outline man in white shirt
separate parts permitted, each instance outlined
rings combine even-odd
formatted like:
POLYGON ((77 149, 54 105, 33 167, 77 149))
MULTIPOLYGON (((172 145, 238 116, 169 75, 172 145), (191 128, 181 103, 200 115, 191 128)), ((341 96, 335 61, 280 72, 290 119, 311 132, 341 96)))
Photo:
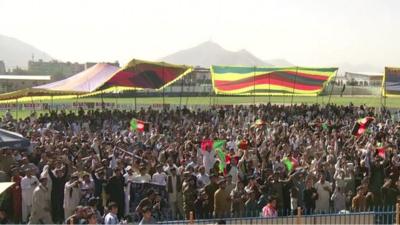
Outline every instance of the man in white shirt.
POLYGON ((27 168, 26 172, 26 176, 21 179, 21 183, 22 203, 22 219, 23 223, 28 221, 28 216, 30 215, 31 211, 33 195, 34 190, 39 183, 39 182, 36 176, 32 176, 32 170, 27 168))
POLYGON ((316 201, 316 206, 315 211, 318 212, 329 212, 329 208, 330 194, 331 190, 332 192, 332 187, 330 183, 326 181, 325 180, 325 176, 324 174, 320 174, 320 178, 318 182, 314 185, 314 188, 317 190, 318 198, 316 201))
POLYGON ((116 203, 112 202, 110 202, 108 206, 109 210, 109 212, 105 217, 104 224, 108 225, 112 225, 119 224, 119 221, 117 216, 118 210, 118 205, 116 203))
POLYGON ((183 214, 183 210, 182 205, 183 207, 182 190, 182 181, 180 175, 177 175, 176 169, 173 167, 171 167, 170 172, 167 178, 167 188, 169 203, 171 211, 172 217, 171 219, 175 219, 178 217, 176 217, 178 213, 182 216, 183 214))
POLYGON ((205 168, 207 174, 211 173, 210 172, 211 167, 212 168, 214 164, 216 159, 215 155, 215 151, 212 151, 211 148, 209 148, 204 151, 202 151, 203 159, 203 164, 205 168))
POLYGON ((81 197, 81 189, 80 191, 81 182, 79 181, 79 177, 77 172, 76 172, 71 175, 71 176, 70 180, 65 184, 64 191, 64 200, 63 204, 64 210, 64 215, 66 219, 72 215, 73 215, 75 209, 79 204, 81 197))
POLYGON ((141 183, 145 183, 150 182, 151 178, 151 177, 146 171, 146 167, 143 165, 141 165, 140 168, 140 175, 139 175, 135 177, 134 177, 133 181, 136 182, 141 183))
POLYGON ((153 174, 151 182, 152 182, 156 184, 166 186, 167 175, 163 172, 163 167, 160 163, 158 166, 157 164, 157 172, 153 174))
POLYGON ((129 213, 129 208, 130 194, 130 190, 131 182, 133 182, 135 177, 137 175, 133 173, 133 170, 131 166, 127 166, 125 170, 128 172, 123 175, 125 183, 124 192, 125 190, 125 215, 129 213))
POLYGON ((199 170, 199 174, 197 176, 197 180, 199 183, 198 187, 202 188, 209 184, 210 182, 209 176, 205 173, 205 168, 204 166, 200 166, 199 170))

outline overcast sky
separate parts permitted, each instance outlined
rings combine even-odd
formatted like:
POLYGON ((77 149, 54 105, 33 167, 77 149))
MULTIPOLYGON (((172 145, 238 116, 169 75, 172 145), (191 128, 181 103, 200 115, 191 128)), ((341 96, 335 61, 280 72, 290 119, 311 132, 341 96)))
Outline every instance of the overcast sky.
POLYGON ((179 50, 194 46, 208 40, 213 40, 229 50, 247 49, 261 59, 283 58, 295 64, 307 66, 333 66, 343 62, 355 64, 371 64, 376 66, 393 65, 400 65, 400 0, 248 0, 244 1, 224 0, 144 0, 140 1, 126 0, 25 0, 0 0, 0 33, 26 42, 48 53, 56 59, 68 61, 111 61, 118 60, 123 63, 132 58, 154 60, 179 50))

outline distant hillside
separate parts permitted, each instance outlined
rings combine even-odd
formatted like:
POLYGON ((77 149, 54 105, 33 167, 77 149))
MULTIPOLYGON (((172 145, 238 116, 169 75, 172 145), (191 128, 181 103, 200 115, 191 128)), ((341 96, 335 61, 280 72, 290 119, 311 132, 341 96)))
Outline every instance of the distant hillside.
POLYGON ((295 65, 290 62, 284 59, 272 59, 270 60, 263 60, 267 63, 278 67, 286 67, 293 66, 295 65))
POLYGON ((5 36, 0 34, 0 61, 4 61, 6 68, 9 69, 13 68, 17 66, 23 68, 27 68, 28 61, 32 59, 32 56, 34 56, 35 60, 41 59, 44 61, 48 61, 52 59, 52 57, 46 53, 26 43, 14 38, 5 36))
POLYGON ((178 64, 182 64, 207 67, 211 65, 246 65, 267 66, 272 65, 261 60, 246 50, 235 51, 229 51, 223 48, 219 45, 213 42, 204 42, 204 43, 189 49, 179 51, 163 58, 161 60, 166 62, 178 64))

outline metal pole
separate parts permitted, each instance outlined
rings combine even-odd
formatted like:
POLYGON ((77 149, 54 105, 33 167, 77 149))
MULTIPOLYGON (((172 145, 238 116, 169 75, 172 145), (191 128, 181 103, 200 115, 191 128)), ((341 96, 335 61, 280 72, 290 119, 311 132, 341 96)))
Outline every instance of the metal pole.
POLYGON ((270 90, 271 84, 271 73, 269 73, 268 76, 269 88, 268 92, 269 96, 269 103, 271 103, 271 88, 270 90))
POLYGON ((255 93, 256 95, 255 90, 255 80, 256 66, 254 66, 253 69, 253 105, 255 105, 255 93))
MULTIPOLYGON (((162 88, 162 98, 163 110, 165 110, 165 88, 162 88)), ((162 62, 162 70, 163 82, 165 82, 165 77, 164 66, 164 62, 162 62)))
POLYGON ((18 98, 16 98, 16 119, 18 122, 18 115, 19 109, 18 102, 18 98))
POLYGON ((293 85, 292 93, 291 100, 291 106, 293 104, 294 92, 295 86, 297 81, 298 71, 298 67, 296 67, 296 73, 293 85))
POLYGON ((102 111, 104 111, 105 105, 103 95, 103 89, 101 92, 101 105, 102 111))
POLYGON ((182 77, 181 82, 181 88, 179 102, 179 107, 181 110, 182 106, 182 98, 184 82, 185 77, 182 77))
MULTIPOLYGON (((386 91, 386 71, 385 72, 385 81, 384 85, 385 89, 385 95, 383 96, 384 104, 385 109, 386 107, 386 100, 387 96, 386 91)), ((386 70, 386 67, 385 69, 386 70)))
POLYGON ((53 110, 54 108, 53 94, 52 96, 51 94, 51 109, 49 111, 53 110))
POLYGON ((333 89, 335 85, 335 81, 337 74, 337 69, 334 77, 333 80, 333 82, 332 87, 330 92, 328 102, 328 106, 330 103, 331 97, 333 90, 333 89))
POLYGON ((137 90, 135 87, 134 92, 134 108, 136 112, 137 110, 137 90))

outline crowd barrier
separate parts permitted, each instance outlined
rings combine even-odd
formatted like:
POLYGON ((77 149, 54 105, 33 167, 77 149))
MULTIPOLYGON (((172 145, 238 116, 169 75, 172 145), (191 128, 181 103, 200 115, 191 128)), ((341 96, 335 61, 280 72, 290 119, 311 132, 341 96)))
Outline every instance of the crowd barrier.
POLYGON ((315 214, 309 215, 303 215, 301 209, 299 208, 296 213, 284 216, 279 216, 275 218, 268 218, 262 217, 261 212, 255 212, 258 216, 235 218, 230 215, 222 218, 202 219, 176 220, 171 221, 165 220, 158 223, 161 224, 192 224, 196 225, 201 224, 215 224, 220 220, 224 220, 228 224, 302 224, 306 225, 327 224, 378 224, 400 224, 400 206, 398 203, 396 206, 375 208, 364 212, 356 212, 342 211, 338 213, 315 214))

